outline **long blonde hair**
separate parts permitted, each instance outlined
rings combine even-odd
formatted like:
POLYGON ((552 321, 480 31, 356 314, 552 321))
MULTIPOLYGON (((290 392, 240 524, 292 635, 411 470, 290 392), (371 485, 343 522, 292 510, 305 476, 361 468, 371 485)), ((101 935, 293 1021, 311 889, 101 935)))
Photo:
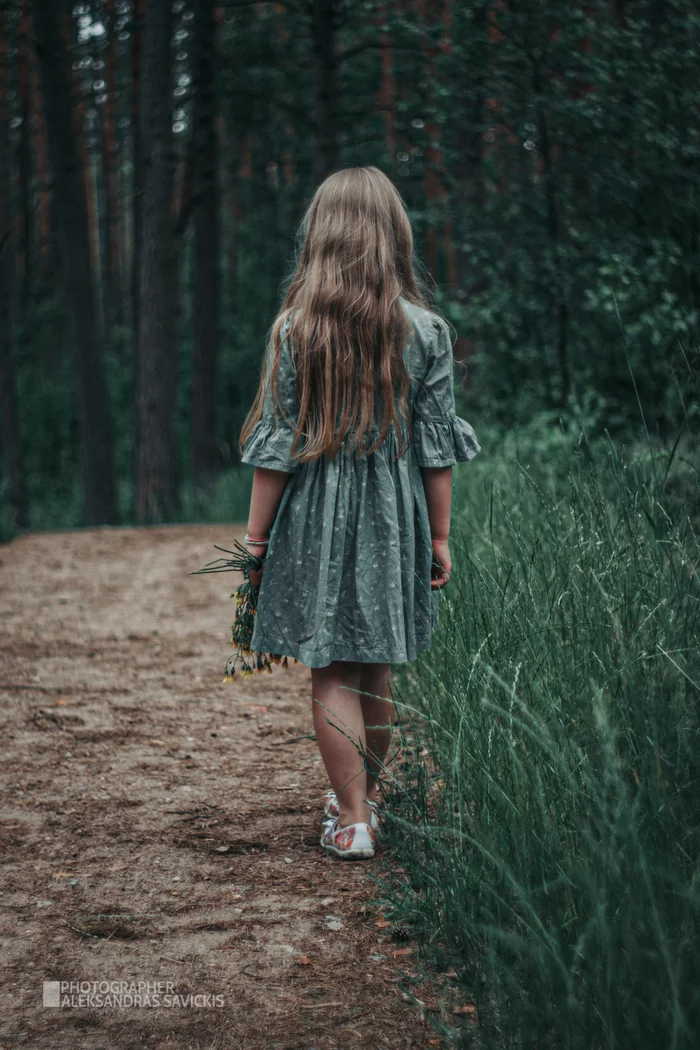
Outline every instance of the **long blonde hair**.
MULTIPOLYGON (((278 378, 282 342, 286 339, 295 365, 299 409, 291 455, 303 462, 327 455, 333 460, 348 433, 350 446, 367 455, 379 447, 393 424, 399 441, 398 455, 402 455, 407 444, 400 419, 406 421, 409 441, 412 435, 408 410, 409 377, 401 354, 411 331, 399 298, 426 306, 413 269, 413 242, 411 226, 403 201, 390 180, 376 167, 352 167, 333 173, 318 187, 299 229, 303 246, 281 310, 272 327, 269 346, 270 381, 273 404, 288 421, 279 397, 278 378), (369 441, 377 406, 380 410, 376 441, 369 441), (297 450, 302 433, 307 439, 300 455, 297 450)), ((240 434, 240 450, 263 413, 266 381, 264 371, 256 396, 240 434)))

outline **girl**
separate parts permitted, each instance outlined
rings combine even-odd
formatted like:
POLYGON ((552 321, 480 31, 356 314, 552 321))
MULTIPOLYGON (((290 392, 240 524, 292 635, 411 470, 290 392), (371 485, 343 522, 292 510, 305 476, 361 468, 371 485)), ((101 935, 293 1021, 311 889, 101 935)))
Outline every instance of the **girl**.
POLYGON ((411 227, 403 202, 390 180, 375 167, 343 169, 327 178, 315 193, 301 226, 302 248, 282 310, 274 323, 257 395, 240 434, 241 460, 255 467, 246 541, 249 551, 265 557, 260 586, 252 649, 293 656, 311 669, 313 721, 320 752, 331 784, 320 845, 339 857, 351 859, 373 857, 379 795, 377 777, 389 747, 395 711, 392 701, 390 664, 415 660, 418 651, 428 648, 438 620, 438 592, 449 580, 451 565, 449 544, 453 463, 470 460, 481 449, 471 425, 455 414, 452 347, 446 323, 426 308, 413 271, 411 227))

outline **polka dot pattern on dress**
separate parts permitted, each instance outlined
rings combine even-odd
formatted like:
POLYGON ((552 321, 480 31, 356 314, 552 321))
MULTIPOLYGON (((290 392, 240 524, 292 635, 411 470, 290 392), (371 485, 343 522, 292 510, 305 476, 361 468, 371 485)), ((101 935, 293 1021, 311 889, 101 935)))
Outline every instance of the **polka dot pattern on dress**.
MULTIPOLYGON (((481 450, 471 425, 455 415, 453 353, 446 324, 428 311, 401 300, 415 334, 403 352, 411 378, 409 396, 414 441, 399 459, 397 437, 392 428, 376 452, 358 458, 348 446, 333 460, 326 457, 302 463, 292 457, 293 427, 274 415, 268 389, 262 417, 247 440, 242 462, 291 473, 272 527, 251 648, 294 657, 309 667, 323 667, 333 660, 399 663, 414 660, 419 650, 427 648, 438 621, 439 593, 430 588, 432 552, 429 520, 420 467, 449 466, 469 460, 481 450)), ((281 400, 293 426, 298 415, 294 370, 287 343, 283 341, 279 375, 281 400)))

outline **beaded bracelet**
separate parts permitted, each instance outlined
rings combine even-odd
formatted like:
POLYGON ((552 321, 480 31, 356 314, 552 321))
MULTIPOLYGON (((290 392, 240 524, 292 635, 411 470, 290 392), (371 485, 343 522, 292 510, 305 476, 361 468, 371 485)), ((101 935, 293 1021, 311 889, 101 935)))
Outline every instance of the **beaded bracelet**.
POLYGON ((267 546, 269 543, 269 539, 253 539, 249 537, 247 533, 245 535, 245 543, 249 545, 262 546, 267 546))

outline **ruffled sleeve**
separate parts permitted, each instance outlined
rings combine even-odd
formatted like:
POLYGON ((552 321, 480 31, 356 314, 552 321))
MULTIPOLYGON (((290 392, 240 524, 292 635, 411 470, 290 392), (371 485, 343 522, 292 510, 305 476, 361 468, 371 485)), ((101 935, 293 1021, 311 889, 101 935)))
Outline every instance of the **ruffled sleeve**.
POLYGON ((452 419, 441 421, 414 421, 414 444, 419 467, 441 467, 472 459, 480 450, 474 430, 467 421, 455 415, 452 419))
POLYGON ((481 449, 472 426, 456 414, 454 391, 454 362, 449 330, 444 322, 435 320, 435 338, 429 351, 428 368, 415 396, 413 422, 413 442, 418 465, 422 467, 444 467, 472 459, 481 449))
MULTIPOLYGON (((242 462, 253 466, 293 473, 299 469, 299 460, 291 457, 294 430, 298 417, 298 405, 295 370, 288 343, 283 332, 278 376, 280 400, 289 422, 277 410, 272 398, 270 378, 271 357, 268 349, 264 363, 265 383, 265 395, 262 415, 245 441, 241 455, 242 462)), ((300 439, 296 449, 301 449, 303 443, 300 439)))
POLYGON ((241 458, 242 462, 248 464, 259 467, 293 473, 298 469, 299 461, 291 458, 291 449, 294 432, 282 422, 277 424, 265 422, 262 418, 256 424, 245 442, 241 458))

